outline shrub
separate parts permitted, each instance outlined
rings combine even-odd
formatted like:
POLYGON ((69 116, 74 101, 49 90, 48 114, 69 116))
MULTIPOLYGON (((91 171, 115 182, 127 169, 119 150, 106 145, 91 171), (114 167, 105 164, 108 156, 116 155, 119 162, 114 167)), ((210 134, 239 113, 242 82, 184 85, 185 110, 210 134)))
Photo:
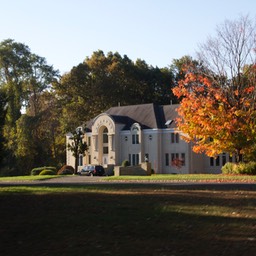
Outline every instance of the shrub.
POLYGON ((238 163, 232 163, 228 162, 221 169, 223 174, 243 174, 252 175, 256 175, 256 162, 250 162, 246 163, 242 162, 238 163))
POLYGON ((130 164, 128 160, 124 160, 122 163, 122 167, 126 167, 131 165, 130 164))
POLYGON ((38 175, 44 170, 51 170, 56 173, 56 168, 54 167, 38 167, 31 170, 31 175, 33 176, 38 175))
POLYGON ((45 169, 41 171, 39 175, 54 175, 57 173, 54 171, 49 169, 45 169))
POLYGON ((228 162, 221 168, 223 174, 235 174, 237 170, 235 169, 237 169, 237 165, 236 163, 228 162))
POLYGON ((248 169, 247 167, 248 173, 246 174, 252 175, 256 175, 256 162, 252 161, 247 164, 248 169))
POLYGON ((240 174, 255 175, 256 175, 256 162, 250 162, 246 163, 239 163, 238 166, 238 173, 240 174))
POLYGON ((56 173, 59 175, 63 175, 74 174, 74 168, 73 167, 68 165, 66 165, 62 166, 62 168, 56 173))

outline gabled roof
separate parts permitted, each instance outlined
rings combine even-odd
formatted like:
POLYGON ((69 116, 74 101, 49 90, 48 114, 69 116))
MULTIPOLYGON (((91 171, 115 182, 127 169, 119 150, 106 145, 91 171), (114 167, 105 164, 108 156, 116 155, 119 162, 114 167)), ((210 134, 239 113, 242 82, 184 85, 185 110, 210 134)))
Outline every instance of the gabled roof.
MULTIPOLYGON (((114 122, 124 124, 124 130, 130 129, 131 125, 134 123, 139 123, 142 129, 166 128, 167 121, 173 120, 168 127, 175 128, 175 123, 174 121, 177 116, 177 109, 179 105, 157 105, 152 103, 148 104, 144 104, 125 106, 121 106, 113 107, 104 112, 113 118, 114 122)), ((91 129, 92 122, 88 122, 87 128, 91 129)))

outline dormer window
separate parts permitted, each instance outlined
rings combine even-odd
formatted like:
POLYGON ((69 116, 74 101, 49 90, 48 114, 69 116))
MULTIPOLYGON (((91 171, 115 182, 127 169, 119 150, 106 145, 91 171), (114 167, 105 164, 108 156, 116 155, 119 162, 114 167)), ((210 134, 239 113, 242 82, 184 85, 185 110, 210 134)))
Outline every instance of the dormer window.
POLYGON ((170 119, 171 120, 166 120, 168 121, 164 124, 168 127, 172 124, 173 120, 170 119))

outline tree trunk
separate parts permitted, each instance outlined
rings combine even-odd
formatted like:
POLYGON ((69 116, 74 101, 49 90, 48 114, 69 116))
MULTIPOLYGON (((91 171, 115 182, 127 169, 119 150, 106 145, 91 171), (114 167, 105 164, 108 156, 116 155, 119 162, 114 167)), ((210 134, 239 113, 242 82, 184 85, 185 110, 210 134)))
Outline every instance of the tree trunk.
POLYGON ((241 149, 237 149, 236 158, 236 162, 238 163, 243 161, 243 155, 241 153, 241 149))
POLYGON ((75 170, 74 174, 76 175, 78 170, 78 163, 79 157, 77 154, 75 157, 75 170))

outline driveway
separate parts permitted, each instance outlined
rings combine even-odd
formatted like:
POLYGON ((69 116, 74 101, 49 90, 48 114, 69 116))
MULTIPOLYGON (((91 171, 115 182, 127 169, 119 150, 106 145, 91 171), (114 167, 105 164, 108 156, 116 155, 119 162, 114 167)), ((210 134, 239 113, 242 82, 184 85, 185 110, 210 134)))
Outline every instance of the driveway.
POLYGON ((44 180, 30 180, 32 181, 27 180, 13 181, 12 180, 6 181, 0 181, 0 186, 8 186, 23 185, 27 186, 32 185, 52 185, 56 184, 56 185, 60 184, 71 185, 79 185, 84 184, 99 183, 102 179, 102 177, 96 176, 86 176, 72 175, 68 175, 66 176, 62 176, 57 178, 53 178, 44 180))

